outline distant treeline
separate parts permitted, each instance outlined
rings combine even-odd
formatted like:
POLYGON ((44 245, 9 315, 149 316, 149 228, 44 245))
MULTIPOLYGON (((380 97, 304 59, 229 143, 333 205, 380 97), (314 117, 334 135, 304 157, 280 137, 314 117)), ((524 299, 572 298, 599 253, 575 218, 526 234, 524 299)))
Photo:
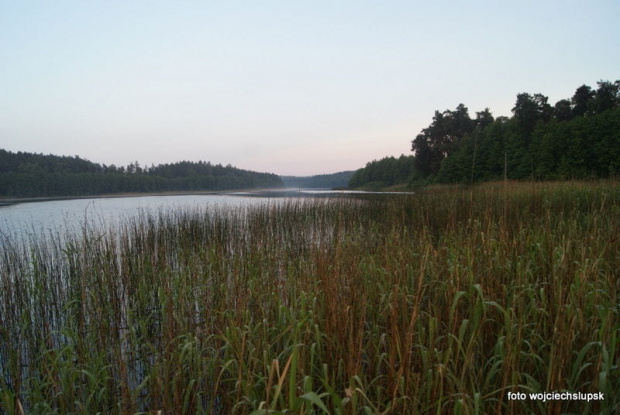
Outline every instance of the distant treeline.
POLYGON ((345 171, 336 173, 311 176, 307 177, 287 176, 280 176, 285 186, 291 188, 344 188, 348 186, 350 178, 352 177, 355 172, 353 171, 345 171))
POLYGON ((142 167, 137 161, 126 166, 102 165, 88 161, 77 156, 73 157, 37 154, 22 152, 15 153, 0 149, 0 196, 7 197, 73 196, 138 192, 224 190, 271 187, 283 187, 283 182, 277 175, 268 173, 259 173, 208 162, 181 162, 148 167, 142 167))
MULTIPOLYGON (((552 105, 548 103, 548 97, 541 94, 519 93, 511 117, 493 117, 488 108, 471 118, 465 105, 459 104, 455 110, 435 111, 431 124, 420 132, 412 142, 414 172, 400 175, 401 183, 468 183, 506 178, 511 179, 554 180, 617 177, 620 172, 620 82, 600 81, 596 90, 586 85, 578 87, 571 99, 563 99, 552 105)), ((362 187, 374 182, 383 182, 382 177, 393 177, 389 170, 396 170, 395 161, 388 158, 368 165, 353 176, 350 187, 362 187)))
POLYGON ((349 181, 349 187, 354 188, 362 188, 375 189, 388 187, 399 184, 411 182, 419 177, 419 173, 414 165, 414 156, 408 156, 402 155, 398 158, 392 157, 388 157, 370 162, 363 168, 356 171, 349 181))

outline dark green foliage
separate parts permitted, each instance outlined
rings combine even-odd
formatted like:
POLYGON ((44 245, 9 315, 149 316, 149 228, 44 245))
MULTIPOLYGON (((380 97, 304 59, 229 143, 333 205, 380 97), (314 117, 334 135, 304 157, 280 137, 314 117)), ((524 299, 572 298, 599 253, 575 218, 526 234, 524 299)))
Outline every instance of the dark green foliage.
MULTIPOLYGON (((612 82, 600 81, 596 91, 585 85, 578 88, 571 100, 565 99, 558 101, 553 108, 547 102, 547 97, 541 94, 518 94, 513 117, 509 119, 502 117, 483 124, 478 122, 478 127, 464 135, 452 152, 442 159, 435 180, 441 183, 465 183, 506 178, 517 180, 555 180, 615 177, 620 169, 620 81, 612 82)), ((428 160, 422 147, 415 144, 427 136, 422 134, 414 141, 415 150, 421 151, 422 161, 428 160)), ((421 170, 422 174, 431 174, 433 169, 421 170)))
POLYGON ((221 190, 251 188, 282 187, 283 183, 275 174, 251 172, 230 166, 214 165, 208 162, 190 162, 186 161, 143 168, 137 161, 123 167, 100 165, 77 157, 66 157, 18 152, 14 153, 0 149, 0 197, 26 197, 71 196, 141 192, 221 190))
POLYGON ((336 173, 311 176, 307 177, 289 176, 281 176, 281 178, 284 183, 285 187, 292 188, 342 188, 347 187, 350 179, 356 171, 344 171, 336 173))
POLYGON ((478 140, 477 155, 474 166, 475 178, 482 180, 488 180, 503 176, 505 157, 504 144, 505 136, 510 129, 512 124, 506 117, 498 117, 498 119, 489 126, 489 128, 483 130, 478 140))
POLYGON ((598 82, 598 89, 594 95, 594 99, 589 103, 589 109, 591 114, 600 114, 608 110, 616 108, 620 103, 620 80, 613 83, 606 81, 602 81, 598 82))
POLYGON ((425 134, 419 134, 412 143, 412 149, 415 153, 414 165, 425 177, 434 174, 438 171, 445 156, 441 151, 432 147, 429 137, 425 134))
POLYGON ((538 93, 533 95, 533 96, 527 93, 521 93, 517 95, 517 100, 515 106, 512 110, 516 119, 522 134, 527 140, 532 133, 536 125, 540 121, 549 121, 552 114, 552 109, 548 103, 548 97, 538 93))
POLYGON ((454 110, 435 111, 431 124, 420 132, 412 142, 412 150, 416 155, 408 160, 388 158, 370 163, 351 178, 350 187, 381 188, 398 184, 457 183, 469 183, 499 179, 524 180, 556 180, 616 177, 620 169, 620 82, 600 81, 596 90, 584 85, 578 88, 571 99, 562 99, 552 107, 544 94, 518 93, 512 118, 502 117, 494 118, 488 108, 476 114, 475 120, 469 117, 467 107, 461 104, 454 110))
MULTIPOLYGON (((463 104, 459 104, 454 111, 447 110, 441 113, 436 110, 431 125, 425 129, 412 142, 412 146, 411 150, 416 153, 415 166, 424 176, 436 174, 440 167, 442 160, 454 153, 458 148, 461 140, 474 129, 477 123, 469 118, 468 109, 463 104)), ((483 112, 479 113, 477 121, 487 123, 492 117, 488 109, 483 112)))
POLYGON ((572 108, 573 116, 581 116, 585 115, 588 110, 589 105, 595 94, 591 87, 584 84, 577 89, 574 94, 571 100, 572 104, 572 108))
POLYGON ((485 110, 480 112, 476 113, 475 127, 480 127, 478 128, 483 129, 494 122, 494 118, 492 114, 489 109, 490 108, 485 108, 485 110))
POLYGON ((349 181, 349 188, 382 188, 404 183, 408 183, 420 177, 420 175, 414 164, 415 160, 413 156, 408 156, 402 155, 398 158, 388 157, 370 162, 363 168, 356 171, 349 181))
POLYGON ((556 120, 561 121, 569 121, 573 116, 571 105, 570 101, 566 99, 562 99, 555 104, 553 112, 553 116, 556 120))

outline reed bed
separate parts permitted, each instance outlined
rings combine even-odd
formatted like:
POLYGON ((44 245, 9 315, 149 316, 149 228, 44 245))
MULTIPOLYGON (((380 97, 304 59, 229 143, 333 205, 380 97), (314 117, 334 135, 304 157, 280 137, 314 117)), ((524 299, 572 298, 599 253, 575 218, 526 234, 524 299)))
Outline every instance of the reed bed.
POLYGON ((5 236, 0 251, 0 412, 10 414, 438 414, 539 413, 610 414, 620 410, 620 187, 617 182, 489 186, 415 195, 348 199, 296 200, 228 210, 187 210, 144 213, 141 217, 107 229, 87 226, 77 235, 42 237, 19 243, 5 236), (535 400, 528 393, 561 392, 602 394, 605 400, 535 400))

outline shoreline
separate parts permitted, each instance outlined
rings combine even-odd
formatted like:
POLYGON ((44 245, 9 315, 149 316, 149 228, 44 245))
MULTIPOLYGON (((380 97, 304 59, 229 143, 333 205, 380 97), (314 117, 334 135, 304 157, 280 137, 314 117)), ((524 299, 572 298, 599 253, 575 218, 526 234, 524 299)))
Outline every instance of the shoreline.
MULTIPOLYGON (((142 192, 120 193, 93 195, 61 196, 49 196, 22 198, 0 198, 0 207, 18 204, 52 201, 75 200, 84 199, 124 198, 129 197, 170 196, 199 195, 219 195, 232 194, 242 192, 249 192, 254 190, 241 190, 201 191, 181 191, 159 192, 142 192)), ((272 189, 260 189, 263 190, 274 190, 272 189)))
POLYGON ((0 198, 0 207, 8 206, 25 203, 87 199, 100 199, 115 198, 138 197, 163 196, 179 196, 202 195, 225 195, 245 197, 273 197, 298 196, 317 196, 310 194, 305 194, 301 189, 293 188, 259 188, 257 189, 242 189, 220 190, 188 191, 152 192, 140 192, 120 193, 93 195, 63 196, 49 196, 22 198, 0 198))

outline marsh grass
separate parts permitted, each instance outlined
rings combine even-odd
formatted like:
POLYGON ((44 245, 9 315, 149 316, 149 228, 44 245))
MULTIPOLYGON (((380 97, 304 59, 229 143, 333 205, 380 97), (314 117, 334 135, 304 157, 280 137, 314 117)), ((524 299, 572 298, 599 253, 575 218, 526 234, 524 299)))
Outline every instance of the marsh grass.
POLYGON ((134 414, 281 414, 358 414, 612 413, 620 409, 620 188, 617 183, 511 184, 377 198, 292 201, 215 211, 185 210, 150 213, 105 230, 87 225, 79 235, 30 239, 19 243, 4 236, 0 250, 0 411, 9 414, 134 414), (542 392, 546 391, 603 392, 605 401, 562 401, 508 400, 508 392, 542 392))

